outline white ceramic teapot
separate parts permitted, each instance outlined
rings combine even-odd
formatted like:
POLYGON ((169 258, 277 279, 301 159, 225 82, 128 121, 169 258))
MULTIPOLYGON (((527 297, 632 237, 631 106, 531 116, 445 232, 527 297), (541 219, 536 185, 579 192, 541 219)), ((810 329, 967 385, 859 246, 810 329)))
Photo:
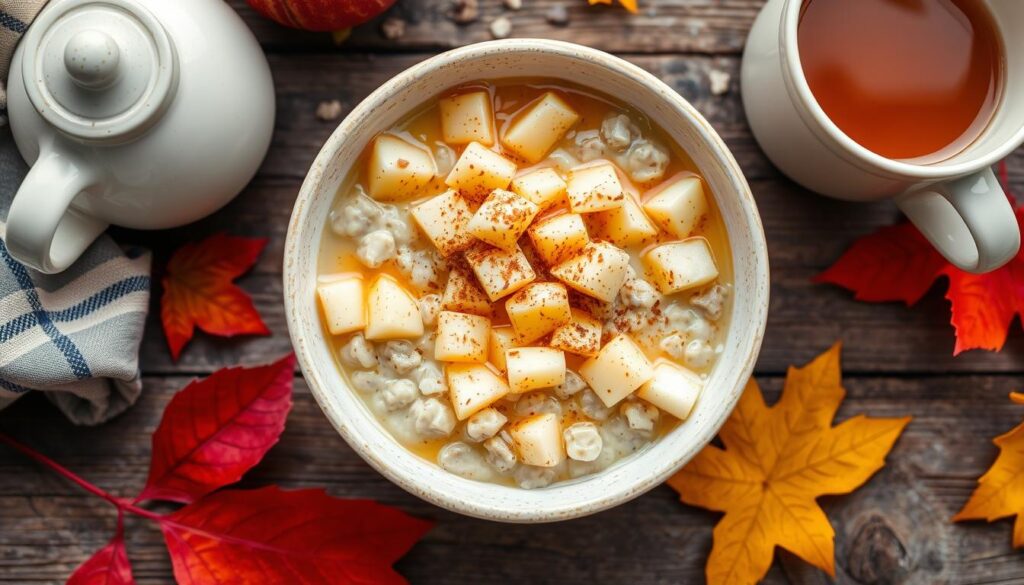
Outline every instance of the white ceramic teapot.
POLYGON ((216 211, 241 191, 255 173, 270 144, 275 113, 274 90, 269 67, 256 39, 227 3, 219 0, 52 0, 28 30, 14 57, 8 85, 9 119, 19 151, 32 166, 11 207, 7 221, 6 242, 11 254, 22 263, 46 273, 58 273, 71 265, 109 224, 139 229, 159 229, 180 226, 216 211))

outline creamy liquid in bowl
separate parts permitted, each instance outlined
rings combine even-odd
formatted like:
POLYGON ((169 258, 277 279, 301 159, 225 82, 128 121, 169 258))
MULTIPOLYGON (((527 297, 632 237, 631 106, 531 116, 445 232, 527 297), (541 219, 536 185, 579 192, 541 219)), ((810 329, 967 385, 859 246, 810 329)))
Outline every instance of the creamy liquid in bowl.
POLYGON ((325 336, 335 346, 339 369, 385 428, 406 448, 462 477, 530 488, 596 473, 668 433, 690 412, 724 344, 733 278, 727 235, 713 198, 687 155, 637 111, 609 97, 542 79, 516 79, 458 87, 433 100, 371 143, 340 188, 320 249, 318 290, 325 336))

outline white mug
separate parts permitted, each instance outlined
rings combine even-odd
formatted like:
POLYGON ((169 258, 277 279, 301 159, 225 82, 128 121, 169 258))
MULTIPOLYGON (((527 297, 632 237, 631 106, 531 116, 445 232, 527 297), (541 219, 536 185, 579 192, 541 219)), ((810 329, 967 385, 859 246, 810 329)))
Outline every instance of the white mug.
POLYGON ((937 249, 956 266, 969 272, 982 273, 994 270, 1015 256, 1020 246, 1020 233, 1012 207, 990 167, 1024 143, 1024 25, 1024 3, 1019 0, 987 0, 1002 37, 1006 64, 1003 94, 987 129, 969 147, 949 159, 933 164, 919 164, 882 157, 857 143, 835 126, 815 99, 803 72, 798 49, 797 31, 804 0, 769 0, 756 20, 746 44, 742 70, 743 103, 755 137, 772 162, 789 177, 812 191, 844 200, 869 201, 891 198, 937 249))

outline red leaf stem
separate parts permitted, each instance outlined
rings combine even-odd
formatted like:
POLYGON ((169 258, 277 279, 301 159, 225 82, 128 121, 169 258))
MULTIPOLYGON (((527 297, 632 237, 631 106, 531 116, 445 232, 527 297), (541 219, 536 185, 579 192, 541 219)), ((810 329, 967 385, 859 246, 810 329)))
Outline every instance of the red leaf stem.
POLYGON ((81 477, 45 455, 17 441, 4 433, 0 432, 0 442, 9 446, 42 464, 74 483, 84 490, 107 501, 120 510, 130 512, 139 516, 161 522, 165 517, 156 513, 134 505, 128 499, 116 497, 81 477))

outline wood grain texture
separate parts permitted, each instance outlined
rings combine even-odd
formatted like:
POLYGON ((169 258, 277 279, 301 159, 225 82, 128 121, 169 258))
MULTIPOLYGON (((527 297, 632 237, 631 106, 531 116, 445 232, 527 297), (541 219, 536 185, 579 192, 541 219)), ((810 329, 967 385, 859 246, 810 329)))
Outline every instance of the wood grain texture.
MULTIPOLYGON (((309 165, 336 124, 318 120, 313 113, 321 101, 340 99, 346 112, 389 77, 440 50, 489 39, 488 22, 502 14, 513 21, 512 35, 564 39, 619 53, 658 76, 697 106, 726 140, 749 179, 764 219, 772 265, 772 297, 768 331, 758 368, 769 401, 777 398, 786 365, 805 362, 841 338, 845 343, 844 366, 849 394, 839 416, 915 416, 884 470, 853 495, 820 500, 836 529, 837 583, 867 585, 956 585, 972 583, 1024 583, 1024 555, 1010 549, 1010 522, 953 524, 949 523, 997 452, 990 439, 1021 422, 1024 407, 1010 405, 1005 393, 1019 389, 1024 368, 1024 335, 1016 323, 1004 353, 973 352, 954 359, 952 330, 941 284, 916 308, 855 303, 845 291, 810 284, 811 277, 833 262, 854 239, 898 218, 892 205, 850 205, 814 196, 783 178, 761 153, 746 124, 739 96, 739 60, 747 30, 765 0, 641 0, 641 14, 632 17, 619 7, 587 7, 584 0, 525 0, 522 11, 507 12, 499 0, 480 0, 481 18, 458 26, 446 16, 452 0, 401 0, 384 16, 359 29, 340 48, 326 35, 289 30, 257 16, 240 0, 226 0, 241 13, 269 54, 278 93, 278 120, 272 148, 254 183, 226 209, 191 227, 155 234, 116 230, 119 241, 146 244, 155 250, 157 276, 172 251, 183 243, 220 231, 270 238, 270 244, 254 271, 240 280, 274 333, 272 337, 224 340, 199 334, 178 363, 171 362, 155 316, 151 317, 141 351, 146 388, 138 405, 111 423, 95 429, 72 428, 41 396, 32 396, 0 414, 0 429, 38 448, 117 495, 132 496, 144 483, 148 469, 149 439, 169 398, 194 375, 204 375, 225 365, 266 363, 289 351, 280 278, 285 231, 291 207, 309 165), (405 36, 386 42, 378 27, 386 16, 406 20, 405 36), (731 73, 730 92, 712 96, 707 76, 713 69, 731 73), (565 29, 547 23, 544 16, 556 3, 567 7, 571 22, 565 29)), ((511 526, 473 520, 441 511, 401 491, 366 465, 334 432, 299 378, 295 406, 282 441, 241 485, 252 487, 273 483, 291 487, 325 486, 335 496, 372 497, 440 523, 398 566, 412 583, 638 584, 701 583, 716 515, 681 505, 666 486, 618 508, 589 518, 543 527, 511 526)), ((113 510, 10 450, 0 447, 0 584, 62 583, 77 565, 105 543, 114 528, 113 510)), ((145 585, 171 582, 170 568, 158 531, 144 521, 130 519, 128 546, 136 578, 145 585)), ((824 575, 781 551, 765 582, 797 585, 830 583, 824 575)), ((1013 187, 1024 196, 1024 151, 1009 160, 1013 187)))
MULTIPOLYGON (((581 43, 609 51, 637 53, 668 52, 730 53, 737 54, 742 51, 746 34, 765 0, 640 0, 640 14, 632 15, 619 6, 588 6, 585 0, 524 0, 522 10, 511 11, 504 8, 503 0, 479 0, 479 18, 474 22, 460 25, 448 17, 455 0, 400 0, 389 11, 363 26, 357 27, 340 48, 389 52, 406 51, 441 50, 492 39, 488 23, 499 17, 508 17, 512 24, 511 37, 540 37, 581 43), (399 18, 406 22, 405 35, 393 41, 385 40, 379 25, 388 17, 399 18), (545 19, 551 7, 559 4, 565 7, 569 16, 569 26, 554 26, 545 19)), ((338 50, 329 34, 311 34, 286 28, 261 17, 250 9, 244 0, 228 0, 229 4, 238 10, 264 46, 270 49, 286 49, 290 51, 338 50)))
MULTIPOLYGON (((1024 583, 1024 561, 1009 549, 1011 522, 951 524, 948 520, 970 494, 976 478, 996 456, 990 437, 1017 424, 1024 409, 1005 400, 1007 391, 1018 387, 1020 378, 1009 376, 938 376, 904 379, 871 376, 846 378, 848 395, 837 420, 858 414, 916 417, 888 458, 888 465, 863 488, 849 496, 821 499, 836 531, 838 583, 960 584, 984 582, 1024 583)), ((371 497, 439 523, 398 567, 414 583, 476 584, 517 582, 591 585, 595 583, 700 583, 716 515, 681 505, 671 490, 663 486, 622 507, 588 518, 546 526, 514 526, 473 520, 439 510, 400 490, 368 467, 335 433, 319 410, 301 379, 296 380, 296 403, 281 442, 241 485, 251 487, 274 483, 289 487, 325 486, 334 496, 371 497)), ((0 449, 0 581, 15 583, 57 583, 106 541, 114 525, 113 509, 5 447, 0 449)), ((148 467, 149 437, 171 395, 189 381, 184 377, 146 378, 146 392, 134 411, 97 429, 73 429, 41 397, 33 397, 0 415, 0 429, 47 453, 81 475, 121 496, 131 496, 144 484, 148 467)), ((167 583, 169 564, 157 531, 143 520, 132 520, 129 525, 128 548, 139 583, 167 583)), ((776 564, 767 583, 826 583, 822 575, 793 560, 776 564)), ((782 378, 760 377, 769 401, 777 400, 782 378)))

